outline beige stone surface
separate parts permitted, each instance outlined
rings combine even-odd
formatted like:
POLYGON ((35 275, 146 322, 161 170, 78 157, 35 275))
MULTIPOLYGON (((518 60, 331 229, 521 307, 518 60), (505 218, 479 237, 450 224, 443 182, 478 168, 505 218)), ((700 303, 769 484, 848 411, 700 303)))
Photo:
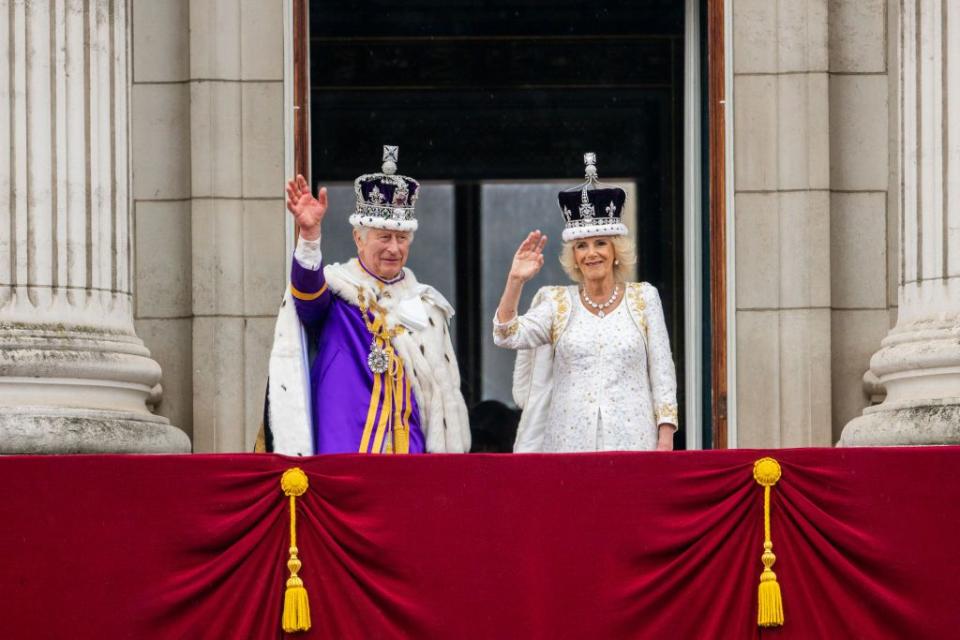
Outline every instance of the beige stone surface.
POLYGON ((830 223, 829 194, 823 190, 771 193, 741 193, 736 195, 736 232, 737 306, 741 309, 766 309, 788 307, 825 307, 830 305, 830 223))
POLYGON ((815 71, 826 71, 828 67, 828 0, 777 0, 778 70, 782 72, 815 71))
POLYGON ((736 190, 773 190, 777 188, 779 171, 778 166, 779 149, 777 141, 778 131, 778 117, 776 95, 778 79, 774 76, 735 76, 734 81, 734 157, 736 190))
POLYGON ((778 249, 780 242, 779 193, 738 193, 735 200, 736 244, 736 293, 738 309, 768 309, 778 307, 780 283, 780 253, 778 249))
POLYGON ((733 0, 733 69, 735 74, 748 73, 774 73, 778 71, 777 12, 777 2, 770 0, 733 0))
POLYGON ((239 80, 241 76, 241 43, 243 36, 241 14, 241 0, 190 0, 190 75, 192 79, 213 80, 239 80))
POLYGON ((779 312, 780 333, 779 378, 781 417, 780 421, 781 447, 832 446, 831 387, 831 317, 829 309, 807 309, 803 310, 784 310, 779 312))
POLYGON ((242 38, 240 43, 241 51, 241 77, 245 80, 283 80, 283 53, 284 49, 283 32, 284 0, 240 0, 242 38))
POLYGON ((244 201, 243 206, 243 314, 250 316, 270 316, 275 315, 286 284, 288 267, 285 254, 285 228, 284 224, 286 213, 283 199, 272 201, 244 201))
POLYGON ((279 82, 248 82, 242 84, 242 192, 244 197, 284 197, 284 140, 283 117, 283 85, 279 82))
POLYGON ((860 73, 884 73, 886 69, 886 0, 829 0, 829 48, 831 72, 860 73))
POLYGON ((162 391, 161 400, 155 409, 158 414, 164 416, 192 437, 193 423, 192 320, 188 318, 178 319, 164 318, 162 319, 139 319, 135 321, 136 331, 150 351, 153 358, 160 364, 162 371, 161 381, 162 391))
POLYGON ((188 201, 158 202, 143 201, 134 203, 135 254, 135 312, 137 317, 164 318, 185 317, 191 315, 191 206, 188 201))
MULTIPOLYGON (((898 288, 900 277, 900 256, 899 247, 900 229, 898 194, 896 189, 888 189, 886 196, 886 256, 887 260, 886 269, 887 282, 886 299, 888 306, 896 306, 898 302, 898 288)), ((895 182, 896 178, 890 178, 895 182)))
POLYGON ((733 4, 734 72, 738 74, 745 73, 770 73, 820 71, 827 71, 828 15, 826 0, 807 0, 801 3, 790 0, 736 0, 733 4))
POLYGON ((895 72, 899 65, 899 31, 900 27, 899 2, 892 0, 888 0, 886 11, 886 69, 893 71, 886 74, 888 91, 888 116, 887 137, 888 141, 887 212, 887 295, 888 305, 897 305, 898 289, 900 270, 899 238, 900 232, 900 150, 899 131, 901 118, 900 103, 899 74, 895 72))
POLYGON ((887 91, 887 75, 833 75, 830 80, 830 150, 831 188, 835 190, 887 190, 888 160, 887 134, 888 130, 887 91))
POLYGON ((737 76, 734 80, 735 104, 734 155, 736 190, 741 191, 769 190, 824 189, 829 187, 830 126, 827 77, 824 73, 770 76, 737 76))
POLYGON ((780 229, 779 250, 780 272, 780 306, 789 308, 804 307, 826 307, 830 305, 830 219, 829 194, 823 191, 780 192, 780 229))
POLYGON ((780 344, 779 311, 738 311, 736 315, 737 323, 737 446, 741 448, 771 448, 781 446, 780 430, 781 416, 780 380, 780 344))
POLYGON ((193 310, 196 315, 243 315, 244 304, 243 202, 239 200, 209 200, 199 199, 192 202, 192 232, 193 260, 192 264, 193 310))
POLYGON ((190 152, 191 144, 190 91, 188 86, 183 84, 138 84, 131 87, 131 114, 133 193, 134 199, 182 199, 190 196, 190 152))
POLYGON ((267 380, 269 355, 273 340, 274 327, 276 320, 275 316, 268 317, 251 317, 246 320, 244 331, 244 355, 245 361, 244 374, 245 396, 244 450, 252 451, 262 419, 263 403, 267 380))
POLYGON ((831 445, 831 356, 830 311, 826 309, 789 309, 764 311, 737 311, 737 318, 737 426, 739 447, 774 447, 827 446, 831 445))
POLYGON ((191 106, 191 135, 190 139, 192 188, 193 197, 240 197, 243 171, 242 162, 242 119, 241 84, 234 82, 212 82, 198 81, 190 84, 191 106))
POLYGON ((132 0, 131 7, 132 26, 133 82, 162 82, 185 81, 189 76, 189 31, 190 27, 189 0, 132 0))
POLYGON ((219 452, 239 452, 245 450, 246 387, 244 375, 245 368, 244 329, 247 319, 231 317, 196 317, 193 323, 193 417, 194 451, 198 453, 219 452))
POLYGON ((866 408, 864 414, 850 422, 845 428, 838 446, 926 446, 949 445, 957 446, 960 442, 960 403, 954 398, 913 403, 894 407, 879 405, 866 408))
POLYGON ((832 304, 833 308, 876 309, 885 309, 887 304, 887 238, 886 193, 835 193, 831 195, 831 256, 832 304))
POLYGON ((766 97, 777 101, 778 161, 777 188, 782 189, 826 189, 829 185, 829 118, 828 81, 826 73, 780 75, 777 79, 777 95, 766 97))
POLYGON ((890 323, 886 310, 835 310, 831 314, 832 357, 831 362, 832 386, 832 441, 839 440, 843 427, 851 420, 861 414, 863 409, 869 405, 869 399, 864 389, 863 377, 869 368, 870 359, 887 333, 890 323))

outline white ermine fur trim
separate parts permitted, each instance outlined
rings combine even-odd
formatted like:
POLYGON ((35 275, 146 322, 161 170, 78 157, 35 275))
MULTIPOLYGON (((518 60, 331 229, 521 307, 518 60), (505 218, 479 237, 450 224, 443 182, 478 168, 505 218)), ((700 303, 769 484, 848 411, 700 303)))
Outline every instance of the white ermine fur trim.
POLYGON ((616 223, 612 224, 608 224, 573 227, 565 228, 561 235, 564 242, 590 237, 603 236, 624 236, 628 235, 628 229, 623 223, 616 223))
POLYGON ((287 289, 277 317, 274 339, 269 362, 269 423, 273 439, 273 452, 294 456, 313 455, 314 451, 311 411, 311 390, 309 378, 309 364, 306 358, 306 338, 298 317, 292 296, 287 289))
POLYGON ((376 216, 362 216, 355 213, 350 215, 349 220, 350 224, 357 228, 364 227, 382 229, 392 231, 403 231, 412 232, 417 230, 418 226, 417 220, 390 220, 376 216))

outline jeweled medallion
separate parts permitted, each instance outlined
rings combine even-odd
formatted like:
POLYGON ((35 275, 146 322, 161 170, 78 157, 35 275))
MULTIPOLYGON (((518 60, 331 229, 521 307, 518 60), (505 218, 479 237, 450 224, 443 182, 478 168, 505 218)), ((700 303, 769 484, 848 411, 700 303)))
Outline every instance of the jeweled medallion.
POLYGON ((388 352, 374 340, 371 344, 367 362, 369 367, 373 373, 378 374, 386 373, 389 367, 390 358, 388 352))

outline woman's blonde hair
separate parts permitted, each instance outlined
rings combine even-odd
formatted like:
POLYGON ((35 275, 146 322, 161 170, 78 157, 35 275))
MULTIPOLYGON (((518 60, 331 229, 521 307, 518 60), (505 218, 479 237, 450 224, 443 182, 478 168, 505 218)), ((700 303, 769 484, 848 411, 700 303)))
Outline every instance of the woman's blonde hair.
MULTIPOLYGON (((635 242, 627 236, 606 236, 612 243, 614 250, 614 279, 619 282, 625 282, 632 274, 632 267, 637 261, 635 242)), ((583 277, 574 257, 574 246, 578 240, 564 242, 561 249, 559 260, 564 271, 574 282, 583 283, 583 277)))

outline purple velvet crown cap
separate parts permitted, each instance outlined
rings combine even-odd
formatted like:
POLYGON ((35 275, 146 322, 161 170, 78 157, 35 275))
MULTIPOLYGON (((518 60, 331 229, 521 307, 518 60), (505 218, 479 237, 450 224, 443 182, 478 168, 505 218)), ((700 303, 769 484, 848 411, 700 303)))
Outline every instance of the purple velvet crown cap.
POLYGON ((565 221, 565 226, 562 236, 564 241, 568 242, 576 239, 596 236, 627 235, 628 231, 621 218, 626 198, 625 191, 617 187, 602 187, 598 181, 596 166, 596 154, 587 152, 584 156, 586 181, 582 186, 562 191, 558 193, 558 204, 565 221))
POLYGON ((413 179, 402 176, 377 176, 373 175, 360 183, 361 197, 364 202, 371 204, 394 204, 402 206, 413 205, 418 197, 419 183, 413 179))
POLYGON ((566 222, 602 218, 621 218, 626 196, 624 190, 620 188, 587 189, 586 193, 588 202, 593 207, 581 209, 582 201, 582 191, 562 191, 558 193, 558 203, 566 222))
POLYGON ((396 174, 399 151, 397 146, 384 145, 382 172, 362 175, 355 180, 354 189, 356 200, 355 212, 350 216, 350 223, 356 227, 368 227, 400 231, 416 231, 418 224, 415 215, 414 205, 419 196, 419 183, 412 178, 396 174))

